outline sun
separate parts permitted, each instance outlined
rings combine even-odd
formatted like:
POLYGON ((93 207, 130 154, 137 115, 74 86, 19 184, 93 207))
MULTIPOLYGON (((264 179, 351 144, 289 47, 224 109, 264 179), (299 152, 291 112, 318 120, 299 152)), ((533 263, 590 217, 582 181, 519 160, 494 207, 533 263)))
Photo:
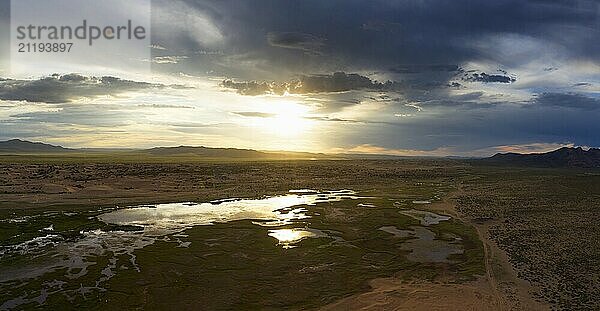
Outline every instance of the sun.
POLYGON ((311 120, 306 117, 308 110, 306 106, 295 103, 288 103, 284 102, 279 104, 269 113, 273 114, 267 118, 263 118, 260 120, 261 124, 260 126, 264 129, 271 135, 283 137, 296 137, 304 135, 310 128, 312 124, 311 120))
POLYGON ((309 122, 305 118, 290 114, 281 114, 270 118, 265 119, 265 128, 271 133, 278 136, 288 137, 292 137, 302 135, 307 130, 309 126, 309 122))

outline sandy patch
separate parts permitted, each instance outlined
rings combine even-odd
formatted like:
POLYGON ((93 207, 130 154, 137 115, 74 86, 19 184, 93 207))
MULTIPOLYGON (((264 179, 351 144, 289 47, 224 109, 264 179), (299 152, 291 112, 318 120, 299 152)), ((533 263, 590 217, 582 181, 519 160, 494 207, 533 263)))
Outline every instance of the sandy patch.
POLYGON ((369 292, 351 296, 322 308, 323 311, 342 310, 411 310, 416 311, 421 310, 426 311, 445 310, 508 310, 501 302, 496 300, 485 280, 461 284, 425 283, 409 283, 393 278, 382 278, 373 280, 369 283, 372 288, 369 292))

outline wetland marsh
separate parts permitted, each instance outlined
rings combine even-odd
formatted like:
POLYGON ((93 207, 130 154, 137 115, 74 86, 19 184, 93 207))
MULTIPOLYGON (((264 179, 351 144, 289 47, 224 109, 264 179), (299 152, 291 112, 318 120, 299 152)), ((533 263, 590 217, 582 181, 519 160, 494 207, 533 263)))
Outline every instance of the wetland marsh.
POLYGON ((457 311, 462 308, 511 310, 577 309, 586 310, 595 305, 596 286, 586 281, 598 275, 593 264, 598 245, 592 240, 595 215, 593 205, 598 195, 598 175, 552 170, 499 169, 473 166, 464 161, 440 160, 369 161, 293 161, 234 163, 135 164, 131 163, 20 163, 2 164, 2 207, 0 211, 0 309, 112 309, 191 309, 224 310, 237 309, 346 310, 385 300, 387 308, 428 308, 441 299, 450 300, 457 311), (557 240, 554 231, 577 230, 577 235, 561 233, 561 250, 550 247, 557 240), (589 261, 586 272, 570 273, 584 257, 589 261), (560 263, 546 271, 536 268, 547 261, 560 263), (537 193, 548 195, 536 206, 537 193), (587 248, 573 248, 587 240, 587 248), (427 288, 428 297, 416 294, 427 288), (551 183, 558 175, 562 178, 559 184, 551 183), (559 284, 571 284, 567 291, 559 284), (571 259, 556 262, 559 256, 571 259), (568 214, 557 205, 568 207, 568 214))
MULTIPOLYGON (((462 266, 470 260, 464 256, 463 249, 477 250, 479 244, 466 225, 456 221, 454 230, 439 229, 436 233, 421 226, 434 226, 440 222, 422 223, 433 216, 443 222, 452 219, 429 212, 419 221, 417 210, 397 208, 391 200, 384 205, 365 207, 367 201, 385 202, 386 198, 364 197, 351 190, 317 191, 302 191, 290 190, 289 194, 252 199, 224 199, 203 203, 168 203, 101 209, 94 213, 64 212, 47 212, 2 219, 7 224, 27 223, 39 229, 7 236, 8 240, 15 240, 28 233, 30 239, 14 245, 5 240, 1 251, 3 274, 0 285, 4 302, 0 308, 11 309, 58 305, 66 303, 93 308, 102 300, 105 306, 125 303, 133 309, 138 304, 160 308, 165 307, 163 299, 149 302, 137 301, 136 285, 143 280, 145 290, 161 292, 167 287, 176 300, 170 303, 190 308, 195 304, 183 298, 202 296, 213 309, 246 308, 305 308, 332 301, 365 288, 364 282, 372 278, 387 276, 403 270, 410 270, 425 277, 437 273, 435 263, 445 262, 465 279, 476 277, 462 266), (390 235, 376 229, 382 225, 392 225, 414 233, 402 237, 390 235), (261 294, 256 296, 240 293, 239 297, 227 300, 223 295, 238 292, 240 284, 233 280, 244 280, 243 288, 261 294), (443 238, 445 234, 460 234, 460 240, 443 238), (159 283, 147 274, 151 272, 161 275, 159 283), (285 296, 286 291, 297 291, 296 297, 285 296), (208 289, 199 284, 222 284, 208 289), (193 296, 175 294, 177 288, 193 296), (212 296, 203 296, 206 290, 215 291, 212 296), (72 225, 75 218, 77 226, 88 226, 84 230, 72 225), (298 282, 304 283, 305 288, 296 288, 298 282)), ((478 261, 469 263, 474 271, 482 264, 478 261)))

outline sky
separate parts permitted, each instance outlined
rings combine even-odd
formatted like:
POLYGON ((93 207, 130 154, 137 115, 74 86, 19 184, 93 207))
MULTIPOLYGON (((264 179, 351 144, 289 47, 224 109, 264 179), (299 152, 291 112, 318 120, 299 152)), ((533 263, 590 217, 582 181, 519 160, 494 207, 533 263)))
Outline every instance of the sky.
POLYGON ((403 0, 303 0, 152 0, 150 59, 135 59, 151 66, 149 71, 126 70, 118 61, 102 68, 78 63, 77 68, 57 72, 50 64, 24 74, 11 71, 17 61, 10 60, 10 1, 0 0, 0 140, 17 138, 75 147, 104 147, 137 148, 186 145, 335 153, 342 152, 426 156, 486 156, 499 152, 544 152, 564 146, 600 147, 600 2, 584 0, 453 1, 403 0))

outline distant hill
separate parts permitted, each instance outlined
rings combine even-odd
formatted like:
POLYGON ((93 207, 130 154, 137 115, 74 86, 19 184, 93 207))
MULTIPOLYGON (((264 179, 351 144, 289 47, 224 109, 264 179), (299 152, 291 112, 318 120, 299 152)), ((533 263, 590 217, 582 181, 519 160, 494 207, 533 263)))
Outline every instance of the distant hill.
POLYGON ((600 168, 600 149, 593 149, 585 150, 579 147, 575 148, 564 147, 547 153, 521 154, 515 153, 499 153, 489 158, 479 160, 482 162, 488 164, 540 167, 561 167, 596 168, 600 168))
POLYGON ((37 142, 33 142, 17 139, 5 141, 0 141, 0 153, 9 154, 17 154, 24 153, 33 154, 38 153, 42 154, 72 152, 81 155, 79 156, 92 155, 97 156, 111 154, 126 157, 134 158, 138 156, 144 155, 152 157, 186 157, 214 159, 256 159, 275 160, 280 159, 284 160, 291 159, 326 159, 339 158, 329 155, 305 152, 275 151, 259 151, 250 149, 220 148, 187 146, 171 147, 158 147, 147 149, 119 149, 93 148, 71 149, 53 145, 37 142))
POLYGON ((200 146, 201 147, 185 146, 181 146, 177 147, 159 147, 143 150, 140 151, 155 156, 194 156, 210 158, 266 159, 302 159, 325 158, 331 158, 333 157, 322 154, 303 152, 275 151, 260 151, 249 149, 225 148, 216 148, 200 146))
POLYGON ((226 157, 227 158, 264 158, 268 156, 267 153, 249 149, 222 148, 218 148, 183 146, 177 147, 158 147, 144 150, 144 152, 157 156, 189 155, 193 155, 205 157, 216 158, 226 157))
POLYGON ((51 153, 72 151, 72 149, 69 149, 59 146, 52 145, 39 142, 33 142, 17 139, 12 139, 7 141, 0 141, 0 152, 9 153, 44 153, 46 152, 51 153))

